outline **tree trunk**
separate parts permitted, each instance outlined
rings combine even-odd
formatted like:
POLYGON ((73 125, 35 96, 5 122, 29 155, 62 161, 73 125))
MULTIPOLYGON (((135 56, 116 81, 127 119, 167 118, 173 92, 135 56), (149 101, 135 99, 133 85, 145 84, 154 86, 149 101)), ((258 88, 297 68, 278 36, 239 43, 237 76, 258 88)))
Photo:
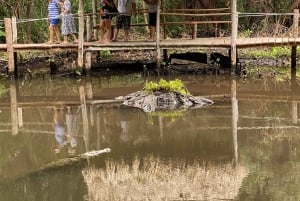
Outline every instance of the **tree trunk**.
MULTIPOLYGON (((31 22, 27 22, 25 27, 26 35, 25 42, 32 43, 31 32, 32 24, 31 22)), ((26 16, 27 19, 32 19, 33 13, 34 4, 34 0, 30 0, 29 4, 27 5, 26 16)))

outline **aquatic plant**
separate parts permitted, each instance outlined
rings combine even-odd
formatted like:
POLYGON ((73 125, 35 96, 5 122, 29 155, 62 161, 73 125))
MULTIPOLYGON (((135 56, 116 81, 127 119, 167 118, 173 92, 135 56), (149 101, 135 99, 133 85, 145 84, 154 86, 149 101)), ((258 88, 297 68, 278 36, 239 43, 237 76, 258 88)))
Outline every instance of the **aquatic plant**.
POLYGON ((155 92, 160 92, 167 93, 176 92, 182 95, 188 95, 190 94, 186 88, 183 84, 181 80, 177 79, 175 80, 167 81, 163 79, 159 79, 161 80, 157 83, 158 82, 153 82, 151 81, 146 83, 144 89, 143 89, 145 93, 150 94, 154 93, 155 92))

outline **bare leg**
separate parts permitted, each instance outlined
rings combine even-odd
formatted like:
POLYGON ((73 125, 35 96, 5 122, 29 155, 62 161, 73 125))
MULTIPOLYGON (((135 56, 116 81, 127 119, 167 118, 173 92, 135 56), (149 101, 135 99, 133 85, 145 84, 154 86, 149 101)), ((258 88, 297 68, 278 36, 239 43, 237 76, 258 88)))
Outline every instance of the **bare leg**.
POLYGON ((112 32, 111 27, 111 22, 109 19, 106 23, 106 28, 107 34, 106 39, 107 37, 106 42, 109 43, 111 42, 111 37, 112 33, 111 30, 112 32))
POLYGON ((128 41, 129 37, 129 29, 124 29, 125 37, 125 39, 123 40, 128 41))
POLYGON ((64 44, 67 44, 68 42, 68 36, 66 35, 64 35, 64 44))
POLYGON ((51 25, 49 25, 49 43, 53 43, 53 34, 54 36, 53 26, 51 25))
POLYGON ((75 34, 72 34, 72 35, 74 42, 74 43, 78 43, 78 40, 75 34))
POLYGON ((55 32, 56 36, 58 42, 61 43, 60 34, 58 26, 55 26, 53 27, 55 32))
POLYGON ((114 36, 112 40, 115 41, 117 40, 118 32, 119 34, 119 29, 118 30, 117 28, 114 36))
POLYGON ((100 33, 99 42, 102 43, 103 43, 104 39, 104 33, 105 29, 104 25, 105 27, 104 20, 101 20, 100 25, 100 33))
POLYGON ((150 26, 149 28, 150 32, 150 40, 153 41, 154 41, 155 37, 154 38, 155 33, 155 29, 156 29, 154 26, 150 26))

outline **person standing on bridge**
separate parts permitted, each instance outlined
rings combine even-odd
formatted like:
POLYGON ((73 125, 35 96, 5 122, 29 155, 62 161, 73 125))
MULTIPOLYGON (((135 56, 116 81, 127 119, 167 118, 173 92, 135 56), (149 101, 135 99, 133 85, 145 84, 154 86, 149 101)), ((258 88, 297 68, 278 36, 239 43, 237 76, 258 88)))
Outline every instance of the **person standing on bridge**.
POLYGON ((148 7, 148 23, 150 36, 149 40, 152 41, 154 41, 155 37, 156 26, 157 16, 157 8, 158 0, 143 0, 147 3, 148 7))
POLYGON ((116 32, 112 40, 113 41, 117 41, 117 37, 120 29, 124 29, 125 36, 124 40, 127 41, 129 40, 129 32, 131 20, 131 15, 134 14, 135 16, 136 12, 136 4, 135 0, 117 0, 116 3, 119 14, 117 17, 116 22, 116 32))
POLYGON ((62 23, 61 28, 62 34, 64 37, 64 44, 68 44, 68 37, 70 34, 73 38, 74 43, 76 43, 78 42, 77 38, 75 34, 77 33, 75 25, 75 23, 73 15, 71 11, 71 2, 68 0, 62 0, 62 14, 61 12, 62 18, 62 23))
POLYGON ((100 3, 101 8, 100 11, 101 15, 100 30, 100 37, 99 42, 102 43, 104 42, 109 43, 111 40, 112 33, 112 29, 111 22, 112 16, 110 13, 114 11, 115 5, 113 0, 101 0, 100 3), (104 37, 106 31, 106 40, 104 40, 104 37))
POLYGON ((59 21, 59 8, 60 4, 58 0, 48 0, 48 19, 47 17, 49 24, 49 39, 48 43, 50 44, 54 43, 54 32, 56 36, 56 38, 58 43, 61 43, 60 34, 58 25, 59 21))

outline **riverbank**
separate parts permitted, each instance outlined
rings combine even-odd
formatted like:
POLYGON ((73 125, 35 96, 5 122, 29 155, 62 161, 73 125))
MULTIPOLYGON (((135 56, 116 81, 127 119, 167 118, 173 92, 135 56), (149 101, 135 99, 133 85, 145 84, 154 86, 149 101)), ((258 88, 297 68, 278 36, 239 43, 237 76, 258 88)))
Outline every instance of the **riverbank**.
MULTIPOLYGON (((104 51, 94 54, 92 59, 94 62, 90 73, 96 75, 117 75, 135 72, 140 72, 145 75, 158 75, 159 73, 156 69, 156 55, 155 51, 136 50, 132 51, 104 51)), ((18 74, 20 77, 27 76, 33 77, 38 75, 65 76, 81 76, 82 74, 81 70, 77 68, 77 51, 68 51, 62 52, 53 51, 51 52, 35 52, 24 54, 18 54, 18 60, 17 64, 18 74)), ((264 57, 254 56, 245 52, 241 52, 239 59, 238 65, 253 69, 260 67, 270 67, 271 72, 276 68, 284 67, 287 68, 291 62, 289 57, 284 55, 276 57, 264 57)), ((179 68, 170 69, 174 72, 200 74, 204 72, 193 69, 193 66, 186 70, 183 65, 179 68)), ((0 61, 0 73, 3 78, 7 75, 7 61, 4 56, 0 61)), ((169 69, 162 68, 160 73, 166 74, 169 69)), ((162 67, 170 67, 166 62, 162 62, 162 67)), ((208 62, 210 62, 209 57, 210 53, 207 51, 208 58, 208 62)), ((221 70, 227 70, 220 66, 221 70)), ((226 55, 224 52, 220 54, 226 55)), ((228 68, 227 72, 231 72, 228 68)), ((210 50, 211 53, 214 50, 210 50)))

